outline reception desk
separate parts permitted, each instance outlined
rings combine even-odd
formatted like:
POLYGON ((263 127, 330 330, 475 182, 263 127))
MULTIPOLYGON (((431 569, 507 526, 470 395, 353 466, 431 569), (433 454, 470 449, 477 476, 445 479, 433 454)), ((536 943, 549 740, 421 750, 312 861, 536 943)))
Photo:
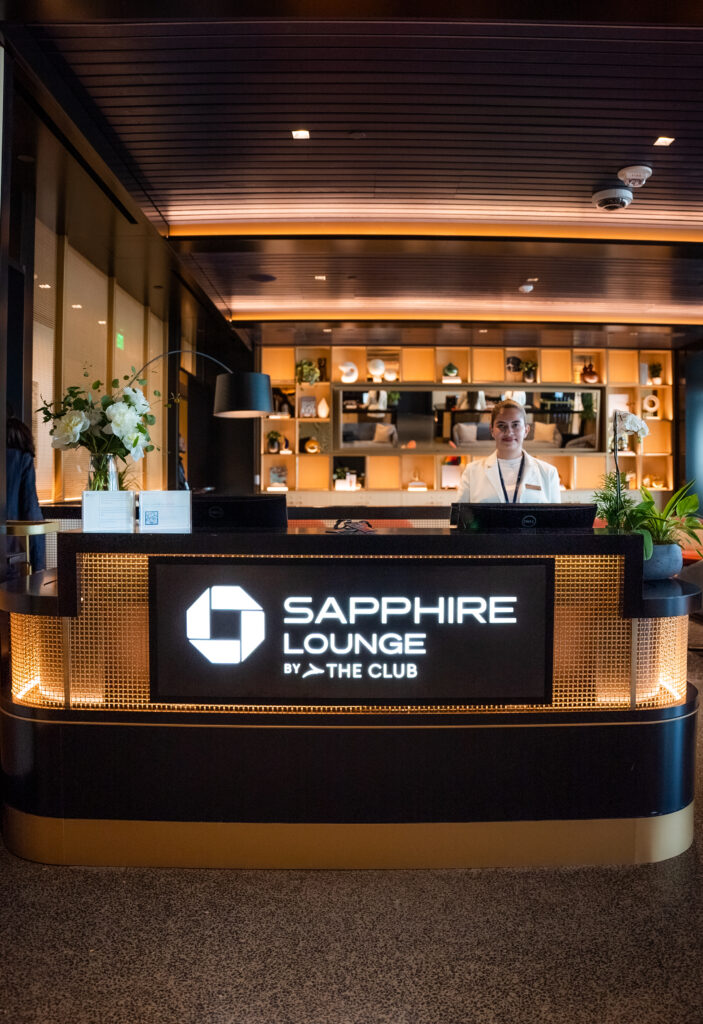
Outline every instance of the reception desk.
POLYGON ((686 681, 687 616, 701 602, 698 588, 677 580, 643 586, 641 539, 594 532, 469 534, 446 529, 397 529, 357 535, 294 527, 285 532, 172 535, 59 534, 57 570, 0 587, 0 606, 10 614, 11 660, 2 700, 5 841, 12 852, 53 863, 260 867, 441 867, 652 862, 682 853, 692 840, 693 770, 697 693, 686 681))

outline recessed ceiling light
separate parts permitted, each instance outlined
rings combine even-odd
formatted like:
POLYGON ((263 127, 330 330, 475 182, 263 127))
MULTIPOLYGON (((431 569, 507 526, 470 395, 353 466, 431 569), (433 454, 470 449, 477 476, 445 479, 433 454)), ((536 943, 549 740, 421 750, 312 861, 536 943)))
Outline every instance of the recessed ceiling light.
POLYGON ((518 289, 522 294, 528 294, 533 291, 535 285, 527 283, 523 283, 525 284, 520 285, 518 289))
POLYGON ((293 138, 297 140, 305 140, 310 138, 310 134, 309 130, 305 129, 298 129, 291 132, 293 138))
POLYGON ((484 334, 487 333, 487 329, 479 329, 478 333, 480 334, 484 334))
POLYGON ((103 326, 107 324, 107 321, 105 320, 99 320, 98 323, 98 325, 103 326))
POLYGON ((50 289, 51 285, 47 283, 41 283, 37 286, 41 289, 50 289))
POLYGON ((323 333, 331 333, 333 329, 329 328, 323 328, 323 333))
POLYGON ((326 281, 326 275, 322 274, 317 274, 315 275, 314 276, 314 280, 319 281, 326 281))
POLYGON ((525 280, 529 283, 536 283, 540 280, 539 279, 538 277, 529 277, 525 280))
POLYGON ((81 309, 83 308, 81 304, 72 304, 71 307, 73 309, 81 309))
POLYGON ((671 145, 675 141, 675 137, 659 136, 652 145, 657 146, 662 146, 667 147, 671 145))

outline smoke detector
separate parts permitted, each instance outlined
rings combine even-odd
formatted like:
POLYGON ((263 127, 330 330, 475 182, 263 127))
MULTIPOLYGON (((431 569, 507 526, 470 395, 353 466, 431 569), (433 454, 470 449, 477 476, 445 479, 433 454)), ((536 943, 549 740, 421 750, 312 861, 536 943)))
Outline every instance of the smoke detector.
POLYGON ((645 165, 632 165, 620 169, 617 173, 620 180, 630 189, 642 187, 652 174, 652 168, 645 165))
POLYGON ((632 203, 633 193, 629 188, 621 187, 611 187, 596 191, 592 195, 592 202, 597 208, 612 212, 624 209, 632 203))

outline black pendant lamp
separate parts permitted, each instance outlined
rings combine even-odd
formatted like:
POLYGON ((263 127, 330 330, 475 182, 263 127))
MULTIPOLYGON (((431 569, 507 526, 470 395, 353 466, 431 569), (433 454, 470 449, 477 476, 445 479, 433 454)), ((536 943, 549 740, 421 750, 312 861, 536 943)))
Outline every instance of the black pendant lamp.
POLYGON ((259 372, 233 371, 220 360, 204 352, 179 349, 174 349, 153 357, 136 372, 129 382, 131 386, 152 363, 172 355, 181 354, 186 351, 191 355, 200 357, 213 361, 228 372, 217 375, 216 382, 213 415, 228 418, 252 418, 264 416, 273 412, 270 376, 259 372))
POLYGON ((216 381, 213 414, 218 417, 233 418, 250 418, 264 416, 272 412, 271 384, 269 375, 258 372, 239 371, 218 374, 216 381))

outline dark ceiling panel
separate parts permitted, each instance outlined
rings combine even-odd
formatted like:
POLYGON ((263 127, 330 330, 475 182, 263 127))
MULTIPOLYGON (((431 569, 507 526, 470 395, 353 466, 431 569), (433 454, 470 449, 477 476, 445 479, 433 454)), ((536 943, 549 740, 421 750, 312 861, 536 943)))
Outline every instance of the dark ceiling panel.
POLYGON ((703 217, 703 180, 697 170, 703 147, 703 34, 697 29, 448 22, 163 22, 56 24, 34 30, 45 54, 98 108, 139 172, 140 184, 169 224, 180 225, 208 220, 264 220, 271 212, 261 206, 275 197, 275 215, 349 217, 393 216, 458 218, 558 216, 574 223, 602 223, 603 215, 590 205, 591 190, 627 163, 648 161, 655 175, 626 214, 630 222, 656 222, 662 215, 699 223, 703 217), (672 150, 654 149, 651 143, 664 132, 678 139, 672 150), (313 138, 297 143, 289 134, 293 127, 308 127, 313 138))
MULTIPOLYGON (((435 220, 451 225, 480 221, 532 225, 536 237, 553 225, 567 225, 577 238, 581 229, 619 227, 703 229, 703 27, 528 22, 173 19, 85 21, 8 25, 8 37, 22 54, 32 45, 51 74, 75 99, 75 109, 94 123, 101 155, 150 218, 182 230, 197 224, 247 224, 252 232, 272 221, 316 221, 369 222, 435 220), (627 210, 614 215, 593 209, 591 191, 613 181, 619 167, 646 162, 655 172, 627 210), (298 126, 310 129, 311 140, 295 142, 289 132, 298 126), (652 146, 660 133, 677 138, 670 149, 652 146)), ((509 253, 477 242, 458 243, 454 250, 433 241, 340 250, 330 242, 311 252, 304 240, 248 250, 234 237, 206 251, 184 240, 173 244, 223 312, 237 312, 239 299, 264 302, 407 299, 428 294, 458 303, 472 299, 507 301, 527 275, 541 278, 531 303, 589 303, 605 310, 622 304, 656 320, 668 313, 703 316, 703 266, 697 253, 665 246, 606 250, 586 245, 557 248, 520 241, 509 253), (276 280, 265 285, 249 279, 255 273, 271 273, 276 280), (310 284, 315 272, 328 274, 323 290, 310 284)))

